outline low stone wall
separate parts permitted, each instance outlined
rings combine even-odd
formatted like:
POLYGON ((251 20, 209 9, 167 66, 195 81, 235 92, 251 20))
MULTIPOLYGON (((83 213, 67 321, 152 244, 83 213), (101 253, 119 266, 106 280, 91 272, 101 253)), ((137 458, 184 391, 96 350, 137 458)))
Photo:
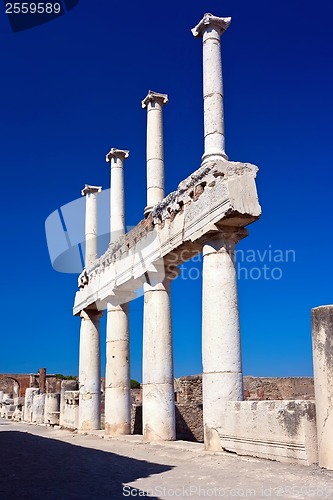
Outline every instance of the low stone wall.
POLYGON ((315 408, 315 403, 310 401, 259 401, 255 402, 243 401, 225 403, 225 406, 219 417, 221 423, 217 429, 208 436, 206 448, 216 451, 224 450, 236 453, 240 455, 246 455, 284 462, 310 465, 318 462, 317 438, 315 408))
MULTIPOLYGON (((176 427, 177 439, 203 442, 204 438, 203 427, 202 386, 202 375, 195 375, 193 376, 185 376, 175 380, 176 408, 176 427)), ((292 377, 278 378, 245 376, 243 379, 244 385, 244 399, 256 401, 263 400, 305 400, 314 399, 314 383, 313 378, 307 377, 292 377)))
POLYGON ((63 416, 61 420, 62 426, 68 429, 73 429, 73 430, 78 428, 79 418, 79 391, 67 391, 64 393, 65 403, 63 416))

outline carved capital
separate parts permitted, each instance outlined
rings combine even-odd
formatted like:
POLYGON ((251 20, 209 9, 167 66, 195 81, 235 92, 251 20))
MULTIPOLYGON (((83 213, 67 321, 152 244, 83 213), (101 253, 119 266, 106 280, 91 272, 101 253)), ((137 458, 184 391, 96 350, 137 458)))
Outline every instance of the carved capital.
POLYGON ((93 321, 99 320, 103 315, 104 313, 103 311, 88 309, 84 310, 83 309, 80 313, 80 318, 84 320, 88 320, 93 321))
POLYGON ((231 22, 231 17, 224 18, 215 16, 210 13, 205 13, 201 21, 191 30, 194 37, 202 37, 204 32, 212 26, 219 29, 221 35, 228 28, 231 22))
POLYGON ((119 158, 123 160, 127 159, 129 156, 129 150, 124 150, 113 148, 111 148, 111 149, 107 155, 106 156, 106 162, 111 162, 111 159, 115 158, 119 158))
POLYGON ((222 226, 224 227, 219 227, 219 230, 213 233, 209 233, 202 238, 203 250, 203 255, 204 257, 211 254, 218 253, 222 252, 226 250, 230 255, 234 255, 234 250, 237 243, 248 235, 247 229, 240 227, 222 226))
POLYGON ((148 94, 147 95, 142 102, 142 108, 146 108, 147 107, 149 102, 159 102, 162 106, 167 103, 168 103, 168 96, 165 94, 157 93, 153 91, 149 90, 148 94))
POLYGON ((102 187, 100 186, 96 186, 88 185, 86 184, 84 189, 81 192, 82 196, 85 196, 89 194, 95 193, 99 193, 102 191, 102 187))

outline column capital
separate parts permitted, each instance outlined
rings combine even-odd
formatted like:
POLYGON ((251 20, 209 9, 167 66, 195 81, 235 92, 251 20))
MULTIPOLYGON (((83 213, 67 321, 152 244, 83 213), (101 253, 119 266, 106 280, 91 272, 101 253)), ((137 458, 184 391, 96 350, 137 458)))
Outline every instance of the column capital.
POLYGON ((241 227, 224 226, 219 228, 218 232, 210 233, 206 234, 202 239, 203 251, 203 256, 220 251, 224 248, 230 251, 243 239, 248 235, 248 229, 241 227))
POLYGON ((221 35, 228 28, 231 22, 231 17, 224 18, 215 16, 210 13, 205 13, 203 17, 199 23, 191 30, 194 37, 202 37, 204 32, 210 27, 213 26, 219 28, 221 35))
POLYGON ((168 103, 168 95, 166 94, 157 93, 153 91, 149 90, 147 95, 142 102, 142 108, 146 108, 149 102, 154 102, 158 101, 162 106, 167 103, 168 103))
POLYGON ((107 155, 106 156, 106 162, 111 162, 111 159, 115 158, 126 159, 129 157, 129 150, 123 150, 115 148, 111 148, 111 149, 107 155))
POLYGON ((104 312, 105 311, 94 310, 90 309, 92 310, 85 309, 87 310, 82 310, 79 315, 81 319, 88 320, 98 320, 103 316, 104 312))
POLYGON ((94 186, 86 184, 85 183, 85 187, 81 192, 82 196, 85 196, 89 194, 95 193, 99 193, 102 191, 102 187, 100 186, 94 186))

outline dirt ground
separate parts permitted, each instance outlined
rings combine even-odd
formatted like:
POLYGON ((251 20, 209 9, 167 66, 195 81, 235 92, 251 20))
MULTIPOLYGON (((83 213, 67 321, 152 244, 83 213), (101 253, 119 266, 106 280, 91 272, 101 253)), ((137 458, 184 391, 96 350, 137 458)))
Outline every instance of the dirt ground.
POLYGON ((63 500, 78 499, 101 500, 148 497, 157 499, 180 498, 283 498, 287 499, 333 498, 333 473, 314 466, 308 467, 261 460, 229 454, 209 454, 204 452, 202 444, 181 442, 163 444, 143 444, 139 435, 117 439, 102 439, 102 434, 97 431, 94 435, 81 435, 63 430, 55 430, 47 427, 16 423, 0 419, 0 456, 1 464, 0 487, 0 500, 24 499, 33 500, 63 500))

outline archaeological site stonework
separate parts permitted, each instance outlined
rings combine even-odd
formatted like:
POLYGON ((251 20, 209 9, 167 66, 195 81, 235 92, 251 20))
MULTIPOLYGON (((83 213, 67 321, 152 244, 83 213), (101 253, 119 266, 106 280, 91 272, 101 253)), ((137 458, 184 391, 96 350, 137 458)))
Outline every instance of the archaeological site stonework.
POLYGON ((314 380, 305 378, 281 379, 243 377, 235 253, 239 241, 248 236, 248 226, 258 220, 261 214, 256 187, 257 165, 229 160, 226 153, 224 123, 224 100, 221 49, 221 37, 230 26, 231 20, 207 13, 192 30, 193 36, 201 41, 203 53, 203 81, 204 149, 199 168, 180 183, 174 192, 166 194, 164 187, 164 155, 163 110, 165 105, 172 106, 166 94, 149 90, 142 102, 147 122, 146 166, 147 192, 146 207, 141 207, 142 221, 126 233, 124 171, 130 151, 112 147, 105 157, 110 169, 110 239, 107 251, 98 256, 98 206, 101 187, 87 184, 81 192, 85 199, 85 268, 79 276, 73 311, 80 324, 79 381, 64 381, 54 391, 48 390, 46 373, 40 370, 38 385, 26 387, 20 415, 17 398, 23 397, 14 383, 11 395, 0 390, 0 406, 7 409, 7 416, 28 422, 56 425, 86 433, 103 428, 107 438, 139 432, 145 442, 181 439, 203 441, 206 452, 228 451, 236 454, 308 465, 316 463, 333 471, 333 320, 332 305, 313 309, 314 380), (173 344, 171 299, 173 279, 178 275, 178 265, 202 252, 202 374, 175 380, 173 368, 173 344), (131 301, 141 293, 144 297, 142 388, 135 393, 130 391, 130 332, 129 311, 131 301), (103 313, 106 317, 106 362, 105 387, 101 385, 100 322, 103 313))

